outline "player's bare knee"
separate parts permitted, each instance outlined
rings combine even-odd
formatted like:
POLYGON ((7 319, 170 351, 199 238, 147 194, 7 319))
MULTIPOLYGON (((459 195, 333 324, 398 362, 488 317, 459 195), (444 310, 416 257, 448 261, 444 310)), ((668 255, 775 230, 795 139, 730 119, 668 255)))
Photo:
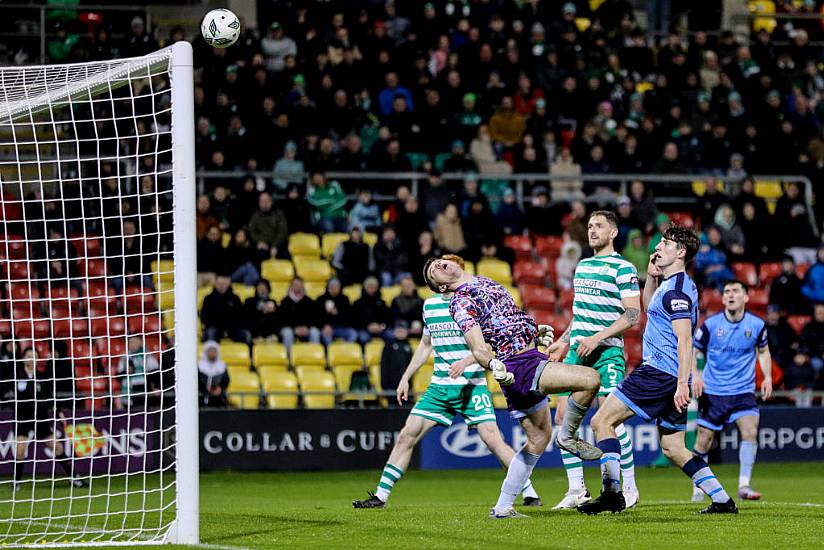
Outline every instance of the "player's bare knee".
POLYGON ((411 429, 407 426, 404 426, 400 432, 398 438, 396 442, 396 446, 402 448, 410 448, 414 446, 416 442, 417 438, 417 430, 411 429))
POLYGON ((757 439, 757 428, 753 427, 754 428, 748 428, 741 430, 741 437, 742 441, 755 442, 757 439))

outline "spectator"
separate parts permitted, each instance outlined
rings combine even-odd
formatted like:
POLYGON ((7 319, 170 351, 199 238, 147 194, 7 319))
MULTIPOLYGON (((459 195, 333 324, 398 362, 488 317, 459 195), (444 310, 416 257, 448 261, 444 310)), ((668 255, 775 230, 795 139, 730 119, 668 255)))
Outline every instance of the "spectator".
POLYGON ((382 224, 381 212, 378 206, 372 202, 372 192, 368 189, 362 189, 357 192, 358 199, 356 203, 349 212, 349 229, 356 226, 361 228, 365 231, 376 231, 382 224))
POLYGON ((809 302, 802 293, 802 281, 797 275, 796 266, 793 257, 789 255, 785 255, 781 262, 781 274, 770 283, 769 302, 776 305, 783 311, 789 314, 795 315, 810 314, 809 302))
POLYGON ((820 244, 817 253, 817 262, 810 267, 805 275, 802 287, 802 294, 810 301, 814 303, 824 303, 824 244, 820 244))
POLYGON ((498 227, 486 201, 479 198, 470 203, 468 214, 462 222, 462 226, 467 247, 465 257, 471 261, 476 262, 484 258, 496 258, 511 264, 514 263, 514 254, 511 249, 503 246, 503 236, 498 227))
POLYGON ((543 235, 562 235, 562 230, 560 220, 562 212, 560 212, 558 207, 550 204, 549 193, 548 188, 541 186, 533 188, 532 194, 531 203, 526 212, 526 226, 530 234, 543 235))
POLYGON ((346 206, 347 198, 338 181, 328 181, 325 172, 316 171, 311 174, 310 182, 311 186, 308 196, 308 202, 314 209, 314 215, 317 229, 323 233, 346 232, 347 221, 346 206))
POLYGON ((506 148, 511 148, 521 141, 526 128, 526 123, 524 117, 515 110, 512 97, 507 96, 502 99, 499 107, 489 120, 489 129, 491 140, 501 144, 506 148))
POLYGON ((392 111, 395 98, 399 96, 405 100, 407 109, 411 112, 414 111, 414 106, 412 94, 408 89, 399 84, 398 75, 393 71, 389 71, 385 77, 385 88, 379 93, 378 100, 380 112, 383 116, 389 116, 392 111))
POLYGON ((395 283, 399 275, 408 271, 409 266, 407 254, 402 246, 400 241, 397 237, 395 230, 392 226, 388 225, 384 227, 380 241, 373 247, 373 254, 375 270, 380 277, 382 285, 389 286, 395 283))
POLYGON ((701 225, 705 228, 714 223, 716 213, 719 207, 730 202, 729 198, 720 188, 718 180, 713 176, 708 176, 705 183, 705 193, 698 198, 698 208, 701 225))
POLYGON ((131 407, 140 407, 148 404, 148 396, 158 391, 160 386, 158 377, 160 366, 156 356, 145 348, 142 336, 133 336, 128 339, 128 347, 127 354, 121 358, 118 364, 117 372, 120 377, 122 395, 131 407))
POLYGON ((578 243, 582 250, 588 250, 589 244, 587 224, 588 226, 588 219, 585 205, 582 201, 578 200, 572 203, 572 208, 567 227, 567 231, 569 238, 578 243))
POLYGON ((429 231, 429 224, 425 215, 420 211, 418 199, 413 196, 409 196, 403 204, 403 209, 400 213, 395 222, 395 227, 402 244, 409 255, 412 259, 418 241, 418 237, 423 233, 429 231))
POLYGON ((155 52, 158 48, 158 44, 151 35, 146 31, 143 19, 136 15, 132 20, 130 26, 131 30, 131 34, 129 35, 123 50, 124 57, 136 57, 145 55, 155 52))
POLYGON ((221 231, 229 231, 231 227, 231 197, 227 188, 222 185, 218 185, 214 189, 211 203, 212 207, 211 212, 217 218, 221 231))
POLYGON ((431 231, 425 230, 418 235, 417 247, 410 253, 410 271, 414 279, 416 285, 423 286, 426 284, 423 278, 423 269, 428 259, 434 257, 440 257, 443 253, 437 246, 431 231))
POLYGON ((686 168, 679 159, 679 151, 677 145, 671 141, 665 144, 662 156, 651 168, 651 172, 655 174, 683 174, 687 172, 686 168))
POLYGON ((210 212, 211 207, 209 197, 206 195, 199 195, 197 199, 196 208, 196 237, 198 241, 204 239, 210 226, 214 225, 218 225, 218 221, 210 212))
POLYGON ((489 207, 489 202, 486 196, 481 193, 477 177, 473 174, 469 174, 464 178, 463 188, 457 199, 456 204, 458 206, 460 218, 465 218, 470 215, 471 205, 475 202, 481 202, 487 210, 489 207))
POLYGON ((424 303, 418 294, 417 287, 411 275, 407 274, 400 278, 401 293, 393 299, 390 308, 390 318, 393 324, 399 321, 405 321, 409 328, 409 334, 416 337, 420 337, 423 329, 422 318, 422 312, 424 303))
POLYGON ((383 301, 380 294, 378 280, 374 277, 367 277, 364 282, 361 297, 353 304, 353 316, 355 327, 358 331, 358 339, 361 344, 367 344, 371 338, 380 338, 386 329, 390 319, 389 309, 383 301))
POLYGON ((614 242, 616 250, 620 250, 626 246, 628 241, 628 234, 631 229, 640 228, 640 224, 632 212, 631 201, 628 196, 622 196, 617 199, 617 207, 615 213, 618 220, 618 229, 619 233, 614 242))
POLYGON ((643 235, 640 229, 634 228, 628 232, 627 239, 627 245, 621 252, 625 259, 631 263, 637 270, 639 279, 643 281, 646 280, 650 254, 648 249, 644 242, 643 235))
POLYGON ((755 207, 753 203, 744 203, 740 220, 738 224, 745 239, 743 259, 750 262, 759 263, 773 257, 770 244, 772 240, 771 229, 764 219, 757 219, 755 207))
POLYGON ((461 221, 457 207, 453 204, 448 204, 441 213, 437 215, 433 235, 439 247, 447 253, 460 255, 467 248, 461 221))
POLYGON ((197 265, 198 277, 197 279, 198 287, 213 285, 217 271, 222 271, 223 257, 222 235, 220 229, 217 225, 212 225, 208 230, 205 238, 199 240, 197 244, 197 265))
POLYGON ((816 246, 816 238, 810 223, 809 211, 801 192, 800 184, 794 182, 785 183, 784 194, 777 200, 775 214, 775 226, 783 229, 778 235, 778 242, 782 249, 796 248, 807 249, 816 246))
POLYGON ((298 52, 296 42, 291 38, 285 35, 284 31, 280 23, 276 21, 270 25, 268 35, 261 40, 261 50, 266 59, 266 66, 268 71, 278 73, 284 70, 286 63, 286 59, 290 56, 296 56, 298 52))
POLYGON ((255 295, 247 299, 244 305, 244 315, 253 337, 269 340, 278 335, 283 327, 283 321, 276 303, 271 296, 271 288, 269 282, 265 279, 260 279, 255 286, 255 295))
POLYGON ((251 174, 244 178, 241 185, 233 197, 231 217, 231 227, 235 230, 246 227, 251 217, 259 206, 260 193, 257 189, 257 179, 251 174))
POLYGON ((581 166, 575 162, 570 149, 565 147, 561 149, 560 154, 550 168, 550 175, 557 179, 552 179, 552 191, 554 196, 570 199, 583 197, 583 182, 579 179, 574 179, 580 177, 582 173, 581 166))
POLYGON ((824 303, 816 303, 813 307, 813 317, 804 327, 801 334, 800 345, 800 351, 809 358, 809 363, 815 372, 815 376, 818 377, 824 367, 824 303))
POLYGON ((304 196, 301 193, 301 187, 297 184, 290 184, 286 190, 286 196, 280 203, 280 208, 287 220, 287 226, 289 233, 304 232, 313 232, 310 207, 304 196))
POLYGON ((722 249, 721 234, 717 227, 711 226, 701 237, 701 245, 695 257, 695 266, 697 278, 703 286, 716 289, 720 291, 726 281, 734 278, 734 274, 727 264, 727 258, 722 249))
POLYGON ((423 199, 424 211, 428 220, 434 220, 440 212, 442 212, 447 205, 455 199, 454 194, 446 187, 441 174, 437 169, 431 169, 427 178, 427 185, 424 191, 423 199))
POLYGON ((359 226, 353 226, 349 232, 349 239, 341 243, 335 248, 331 262, 337 273, 342 285, 361 284, 366 277, 373 268, 373 261, 369 246, 363 242, 363 232, 359 226))
POLYGON ((755 180, 750 176, 746 176, 741 182, 739 192, 732 203, 735 209, 737 215, 741 215, 743 211, 744 205, 748 203, 753 205, 756 213, 755 217, 761 221, 770 220, 772 217, 769 211, 765 200, 755 194, 755 180))
POLYGON ((733 259, 739 258, 744 254, 745 248, 745 236, 740 226, 736 222, 736 216, 731 206, 725 204, 718 208, 715 218, 715 224, 721 232, 723 247, 733 259))
POLYGON ((501 232, 505 235, 521 235, 524 231, 524 221, 525 215, 523 210, 517 202, 514 191, 508 187, 503 192, 502 202, 499 206, 495 216, 496 223, 501 232))
POLYGON ((231 274, 231 281, 241 283, 247 286, 253 286, 258 281, 260 273, 260 256, 248 239, 246 229, 240 228, 235 233, 229 247, 225 250, 223 260, 227 269, 231 274))
POLYGON ((283 327, 280 332, 281 340, 289 352, 296 340, 305 342, 320 343, 320 336, 318 308, 315 302, 306 295, 304 283, 300 277, 294 277, 290 285, 286 296, 281 302, 281 315, 283 327))
POLYGON ((218 343, 214 341, 208 341, 204 343, 201 358, 197 363, 199 388, 200 404, 205 407, 228 407, 228 401, 226 397, 226 392, 230 379, 226 363, 220 358, 220 348, 218 343))
POLYGON ((767 311, 766 323, 769 345, 773 358, 782 369, 787 369, 792 364, 799 347, 798 336, 788 322, 780 307, 776 304, 768 304, 767 311))
POLYGON ((148 264, 149 258, 151 241, 138 233, 135 221, 131 219, 124 219, 122 223, 122 237, 114 238, 107 242, 107 250, 108 260, 106 264, 108 270, 112 276, 111 283, 112 287, 119 291, 128 286, 137 285, 147 288, 152 288, 152 281, 148 264))
POLYGON ((489 129, 485 124, 478 127, 477 136, 472 141, 470 145, 470 155, 477 165, 481 174, 486 176, 503 175, 507 175, 512 173, 512 166, 503 161, 499 161, 493 147, 492 140, 489 129))
POLYGON ((297 159, 297 146, 294 141, 289 140, 284 147, 283 155, 275 164, 273 170, 279 175, 273 181, 275 188, 279 191, 285 191, 290 184, 297 184, 303 182, 305 169, 303 161, 297 159))
POLYGON ((443 170, 448 173, 472 173, 477 172, 478 168, 476 164, 466 152, 465 145, 463 141, 459 139, 452 142, 451 151, 450 156, 444 161, 443 170))
POLYGON ((573 281, 575 269, 581 257, 582 248, 576 241, 565 241, 562 246, 560 254, 555 263, 556 280, 555 281, 557 288, 561 290, 568 290, 573 288, 573 281))
POLYGON ((352 308, 347 296, 342 293, 341 280, 333 277, 327 283, 325 293, 318 298, 317 302, 321 310, 321 335, 324 345, 329 345, 334 339, 341 339, 347 342, 354 342, 357 338, 357 332, 353 327, 352 308))
POLYGON ((283 258, 286 253, 286 244, 289 230, 287 221, 283 211, 273 206, 272 196, 268 193, 261 193, 258 204, 258 209, 252 216, 249 222, 249 235, 259 251, 273 257, 278 256, 283 258))
POLYGON ((645 184, 639 180, 633 180, 630 185, 630 198, 632 205, 632 211, 640 223, 643 231, 648 234, 651 232, 654 226, 653 223, 658 215, 658 211, 654 202, 647 192, 645 184))
MULTIPOLYGON (((483 123, 483 118, 477 111, 477 96, 473 93, 468 93, 463 96, 462 100, 463 110, 454 117, 457 127, 458 142, 462 145, 467 141, 471 140, 477 136, 479 128, 483 123)), ((455 148, 455 143, 453 143, 453 155, 455 148)))
MULTIPOLYGON (((391 334, 387 339, 383 349, 380 362, 381 370, 381 387, 388 389, 395 388, 399 383, 402 375, 412 358, 412 349, 408 339, 408 328, 405 321, 400 321, 395 324, 394 329, 391 334)), ((389 398, 388 402, 390 407, 395 407, 395 401, 389 398)))
POLYGON ((240 300, 231 287, 231 281, 228 275, 219 274, 216 278, 213 291, 205 297, 201 310, 201 320, 204 326, 204 341, 214 340, 218 341, 222 338, 227 337, 237 342, 251 344, 252 339, 250 331, 245 328, 240 300))

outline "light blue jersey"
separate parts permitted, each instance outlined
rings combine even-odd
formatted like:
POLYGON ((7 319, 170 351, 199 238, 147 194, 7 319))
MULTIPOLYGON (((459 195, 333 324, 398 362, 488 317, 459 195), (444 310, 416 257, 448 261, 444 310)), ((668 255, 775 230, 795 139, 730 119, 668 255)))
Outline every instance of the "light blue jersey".
POLYGON ((723 311, 706 319, 695 334, 694 347, 704 353, 707 360, 703 376, 705 393, 712 395, 735 395, 755 392, 755 369, 757 350, 767 348, 768 340, 765 321, 747 311, 739 322, 730 322, 723 311))
POLYGON ((690 319, 693 331, 698 320, 698 290, 692 279, 684 272, 679 272, 663 280, 655 292, 647 309, 647 323, 643 337, 643 363, 677 378, 679 365, 677 349, 677 338, 672 326, 672 320, 690 319))

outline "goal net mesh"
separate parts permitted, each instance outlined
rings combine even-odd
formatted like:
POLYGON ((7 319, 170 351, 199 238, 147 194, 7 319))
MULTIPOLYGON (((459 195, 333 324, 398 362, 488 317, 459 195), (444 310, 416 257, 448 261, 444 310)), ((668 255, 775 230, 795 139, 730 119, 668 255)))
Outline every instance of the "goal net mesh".
POLYGON ((175 466, 174 225, 172 183, 172 52, 166 49, 146 57, 75 65, 1 68, 0 77, 0 338, 0 545, 56 545, 164 542, 175 520, 175 466))

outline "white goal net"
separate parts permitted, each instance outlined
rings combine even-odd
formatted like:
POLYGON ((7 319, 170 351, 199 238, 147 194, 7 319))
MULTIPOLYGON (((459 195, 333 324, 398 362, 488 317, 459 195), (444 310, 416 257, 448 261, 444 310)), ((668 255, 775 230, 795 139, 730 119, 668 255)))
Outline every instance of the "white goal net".
POLYGON ((197 542, 197 451, 195 342, 194 179, 192 69, 190 44, 182 43, 145 57, 84 64, 0 68, 0 393, 0 545, 68 545, 197 542))

